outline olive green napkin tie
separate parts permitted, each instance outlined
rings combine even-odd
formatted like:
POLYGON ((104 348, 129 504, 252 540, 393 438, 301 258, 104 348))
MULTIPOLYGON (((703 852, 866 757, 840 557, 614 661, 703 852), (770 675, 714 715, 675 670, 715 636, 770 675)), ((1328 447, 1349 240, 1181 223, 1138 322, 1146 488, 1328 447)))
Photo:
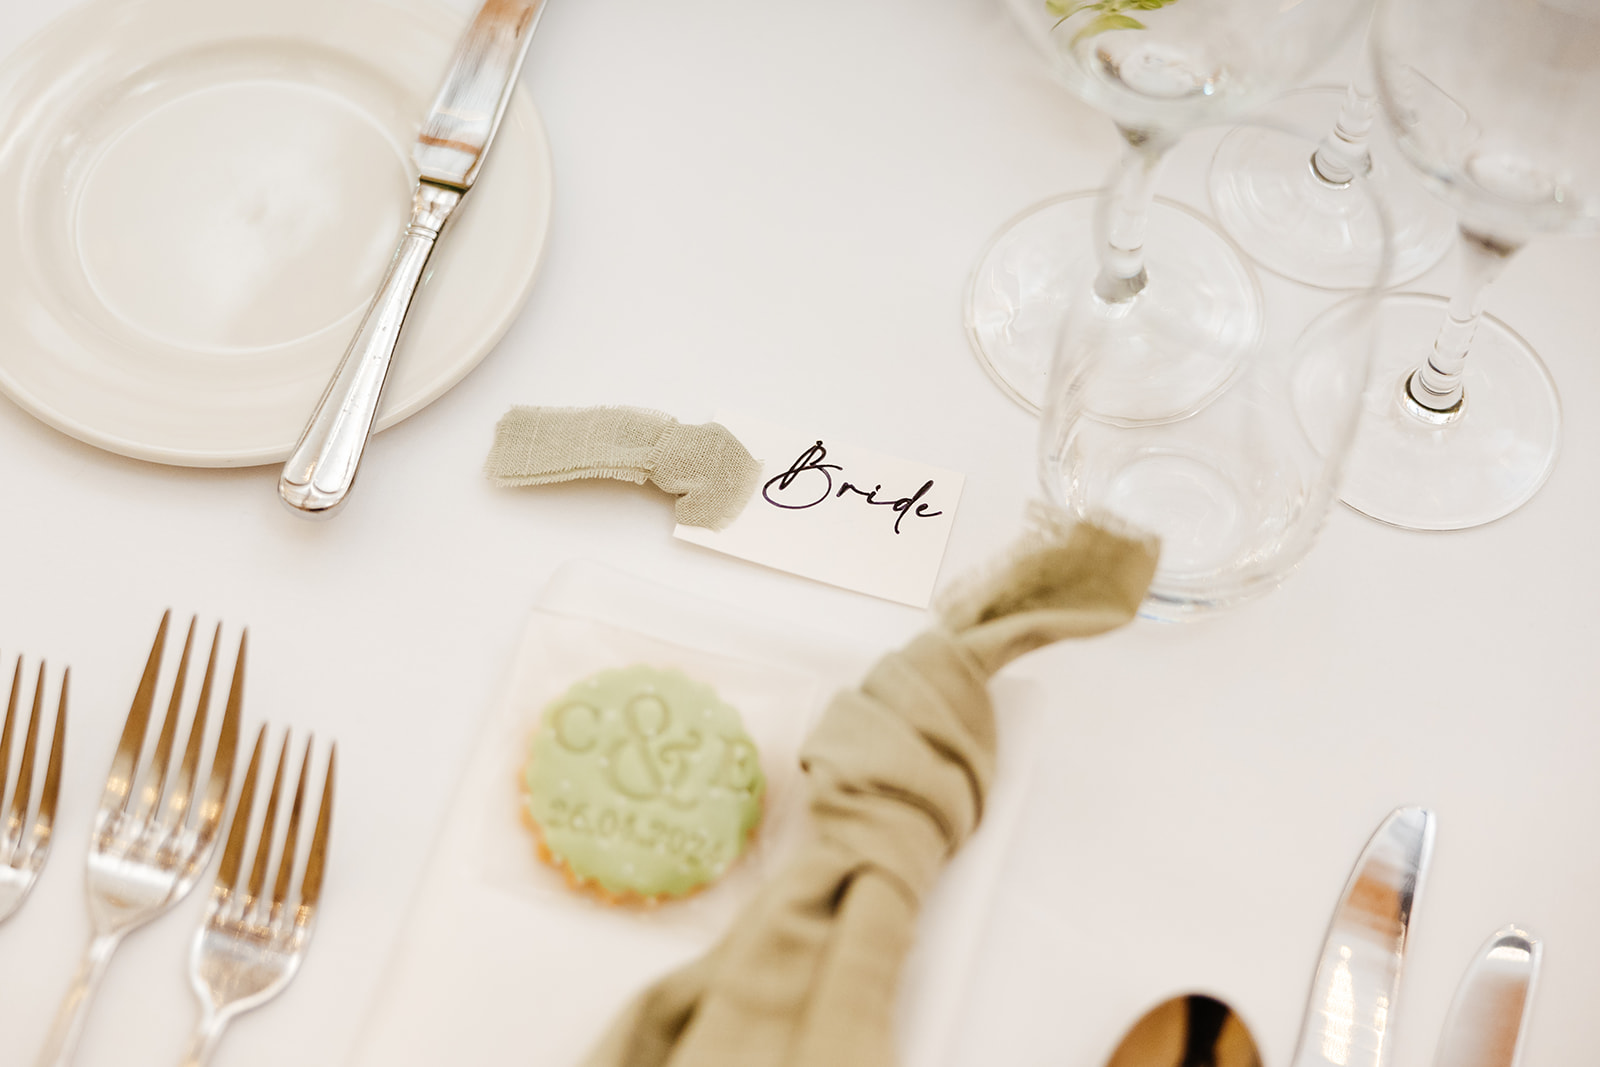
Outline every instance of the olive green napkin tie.
POLYGON ((514 407, 500 420, 484 472, 500 486, 533 486, 590 478, 611 478, 643 485, 647 480, 676 497, 676 520, 684 525, 720 529, 735 519, 755 491, 762 467, 726 428, 716 423, 685 425, 662 412, 630 407, 558 408, 514 407))
POLYGON ((1065 527, 1042 515, 1039 528, 993 577, 978 583, 944 610, 942 623, 878 662, 858 690, 837 694, 800 754, 810 782, 813 837, 781 874, 767 884, 710 953, 659 981, 633 1000, 586 1062, 586 1067, 885 1067, 895 1062, 892 1023, 900 967, 912 941, 920 903, 948 859, 978 825, 994 770, 996 735, 987 679, 1016 656, 1062 639, 1100 634, 1132 619, 1155 569, 1154 546, 1090 526, 1065 527))

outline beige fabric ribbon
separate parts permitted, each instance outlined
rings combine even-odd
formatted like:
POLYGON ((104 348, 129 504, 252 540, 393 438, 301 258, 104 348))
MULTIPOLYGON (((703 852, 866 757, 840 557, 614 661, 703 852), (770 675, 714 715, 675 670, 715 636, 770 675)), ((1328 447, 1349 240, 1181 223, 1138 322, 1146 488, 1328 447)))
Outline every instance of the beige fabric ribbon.
POLYGON ((611 478, 642 485, 647 481, 676 497, 676 520, 684 525, 720 529, 735 519, 754 493, 762 467, 726 428, 716 423, 685 425, 659 411, 628 407, 560 408, 514 407, 499 421, 484 473, 497 485, 510 487, 540 485, 590 478, 611 478))
POLYGON ((588 1060, 585 1067, 884 1067, 895 1062, 891 1024, 900 968, 910 946, 922 898, 952 854, 978 825, 994 769, 997 736, 986 681, 1011 659, 1057 640, 1102 633, 1132 619, 1155 569, 1154 546, 1087 525, 1066 529, 1047 519, 993 578, 981 582, 945 609, 943 623, 877 663, 858 690, 838 694, 802 750, 802 764, 810 779, 814 837, 781 875, 765 886, 712 952, 651 986, 626 1009, 588 1060))

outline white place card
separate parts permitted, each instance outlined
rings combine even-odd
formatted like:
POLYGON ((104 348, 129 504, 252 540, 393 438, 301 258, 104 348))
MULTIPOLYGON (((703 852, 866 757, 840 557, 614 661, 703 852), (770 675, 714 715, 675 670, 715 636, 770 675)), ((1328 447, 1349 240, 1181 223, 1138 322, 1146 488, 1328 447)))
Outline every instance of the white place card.
POLYGON ((724 414, 717 417, 762 464, 761 481, 753 498, 732 524, 720 531, 677 525, 676 538, 794 574, 917 607, 928 606, 965 480, 962 474, 878 453, 812 430, 788 428, 745 416, 724 414))

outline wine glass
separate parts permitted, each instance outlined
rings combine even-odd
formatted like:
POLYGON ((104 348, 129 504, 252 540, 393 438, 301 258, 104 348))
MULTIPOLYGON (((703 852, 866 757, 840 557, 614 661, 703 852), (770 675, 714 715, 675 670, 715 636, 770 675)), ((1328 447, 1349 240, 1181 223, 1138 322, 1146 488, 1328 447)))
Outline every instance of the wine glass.
POLYGON ((1358 511, 1396 526, 1423 531, 1475 527, 1507 515, 1532 498, 1552 471, 1560 443, 1560 403, 1550 373, 1530 345, 1510 327, 1484 312, 1484 290, 1519 248, 1536 236, 1600 231, 1600 6, 1592 0, 1379 0, 1371 36, 1380 99, 1402 154, 1458 216, 1460 276, 1452 298, 1396 293, 1377 307, 1382 342, 1375 366, 1375 383, 1350 460, 1343 500, 1358 511))
POLYGON ((1086 287, 1119 307, 1138 337, 1145 371, 1138 397, 1140 418, 1176 418, 1223 388, 1259 337, 1262 321, 1259 287, 1253 271, 1231 241, 1196 212, 1153 196, 1161 162, 1183 133, 1201 124, 1229 122, 1274 97, 1330 52, 1366 11, 1364 0, 1036 0, 1037 36, 1049 35, 1057 77, 1070 91, 1114 120, 1125 144, 1105 233, 1095 256, 1093 194, 1067 195, 1039 205, 1010 221, 983 251, 968 287, 964 319, 980 360, 1005 390, 1027 408, 1038 409, 1062 313, 1086 287))
MULTIPOLYGON (((1141 328, 1086 286, 1063 319, 1041 422, 1039 455, 1041 480, 1048 500, 1078 518, 1106 521, 1160 537, 1158 569, 1140 614, 1173 621, 1246 601, 1275 588, 1308 553, 1337 494, 1343 455, 1359 421, 1375 340, 1373 310, 1388 270, 1389 229, 1383 205, 1365 178, 1352 174, 1350 192, 1377 223, 1379 254, 1357 295, 1349 298, 1271 277, 1262 279, 1266 313, 1261 340, 1249 350, 1224 388, 1181 417, 1160 421, 1126 417, 1128 400, 1144 388, 1141 328)), ((1272 124, 1272 135, 1311 153, 1322 130, 1272 124)), ((1097 201, 1105 227, 1112 225, 1114 191, 1097 201)))

